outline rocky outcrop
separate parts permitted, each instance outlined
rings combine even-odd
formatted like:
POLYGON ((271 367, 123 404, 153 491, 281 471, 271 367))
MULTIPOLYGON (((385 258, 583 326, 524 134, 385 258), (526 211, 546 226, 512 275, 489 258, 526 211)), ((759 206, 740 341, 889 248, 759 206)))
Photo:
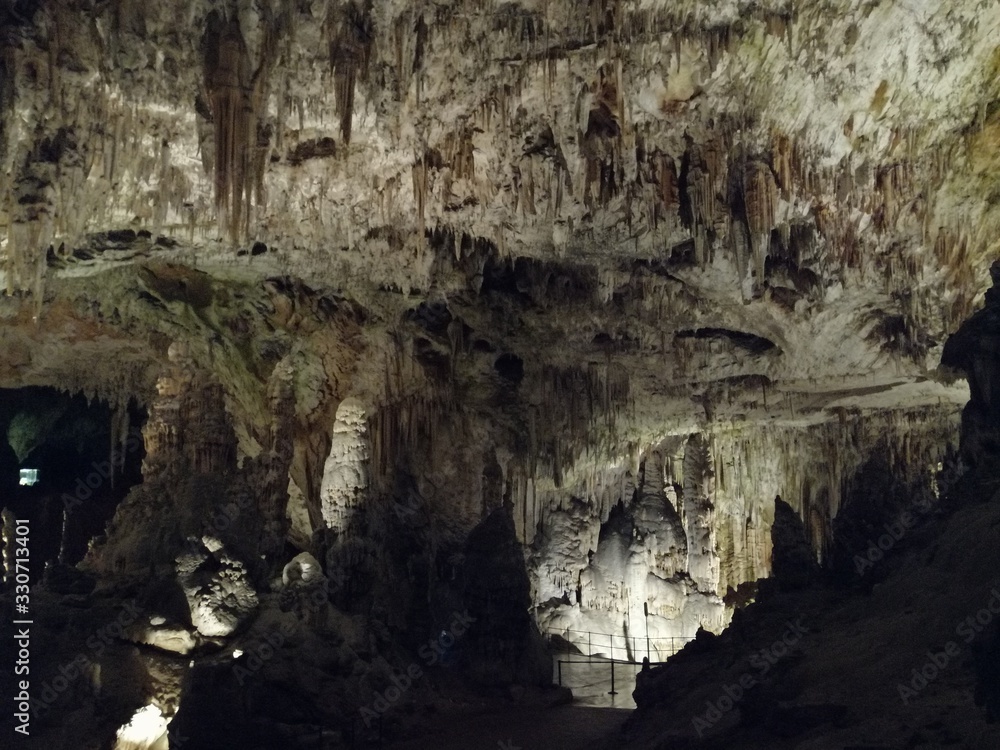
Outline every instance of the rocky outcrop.
POLYGON ((492 512, 470 534, 465 546, 462 564, 462 594, 470 624, 457 647, 462 660, 475 680, 486 685, 509 685, 515 683, 534 685, 547 685, 551 683, 551 662, 543 641, 530 614, 530 587, 522 549, 516 537, 513 521, 507 512, 501 509, 492 512))
POLYGON ((992 462, 1000 458, 1000 436, 994 426, 1000 414, 1000 261, 995 261, 990 270, 993 285, 986 294, 984 307, 971 316, 946 342, 941 361, 942 365, 964 373, 969 382, 970 400, 963 410, 962 437, 963 456, 968 462, 983 461, 992 462))
POLYGON ((802 520, 793 508, 778 495, 775 499, 774 519, 771 529, 771 578, 784 588, 794 589, 806 586, 813 581, 818 570, 815 553, 807 537, 802 520))

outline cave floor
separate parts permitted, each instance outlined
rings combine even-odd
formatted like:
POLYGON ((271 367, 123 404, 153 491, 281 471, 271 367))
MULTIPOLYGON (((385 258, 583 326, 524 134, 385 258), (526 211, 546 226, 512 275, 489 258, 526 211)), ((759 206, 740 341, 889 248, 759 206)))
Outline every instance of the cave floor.
POLYGON ((580 707, 603 708, 630 710, 636 707, 632 694, 635 687, 635 676, 642 668, 642 664, 616 662, 614 666, 614 684, 612 681, 611 662, 605 658, 563 654, 557 654, 554 658, 553 681, 572 690, 575 706, 580 707), (555 664, 562 662, 561 671, 555 664))
POLYGON ((622 724, 632 712, 628 710, 570 705, 547 709, 528 709, 516 706, 471 716, 442 718, 439 724, 427 734, 416 739, 399 741, 385 745, 393 750, 530 750, 603 750, 620 745, 619 732, 622 724))

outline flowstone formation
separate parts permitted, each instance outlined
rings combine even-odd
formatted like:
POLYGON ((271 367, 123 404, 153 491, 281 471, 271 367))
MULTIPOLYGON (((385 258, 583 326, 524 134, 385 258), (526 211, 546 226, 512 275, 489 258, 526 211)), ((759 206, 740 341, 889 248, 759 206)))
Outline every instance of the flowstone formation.
MULTIPOLYGON (((701 630, 719 633, 773 573, 795 587, 794 560, 807 561, 810 575, 854 576, 854 545, 904 509, 929 498, 958 427, 966 385, 937 367, 946 340, 979 302, 996 248, 1000 65, 995 39, 1000 8, 965 0, 938 7, 836 0, 824 3, 628 0, 494 2, 199 0, 154 3, 45 1, 5 4, 0 19, 0 389, 47 386, 145 412, 143 474, 75 570, 52 567, 40 592, 55 633, 67 606, 97 613, 74 622, 63 650, 37 666, 47 680, 115 604, 137 603, 136 620, 112 640, 126 675, 103 658, 40 725, 54 748, 68 725, 94 745, 153 746, 176 720, 192 744, 215 747, 228 737, 200 703, 217 692, 245 738, 280 747, 310 735, 347 743, 361 711, 377 704, 390 734, 409 728, 408 710, 441 705, 440 686, 459 673, 468 692, 516 693, 548 683, 542 640, 552 633, 591 653, 662 660, 701 630), (426 646, 435 663, 398 704, 384 696, 426 646)), ((944 357, 969 374, 979 421, 992 413, 988 340, 969 358, 944 357)))
POLYGON ((546 629, 564 636, 581 649, 610 656, 613 644, 618 656, 667 658, 702 628, 720 633, 736 609, 752 600, 756 581, 774 574, 772 540, 778 505, 793 510, 804 533, 805 553, 800 573, 818 564, 843 574, 852 572, 853 556, 840 553, 856 539, 906 509, 936 502, 938 477, 958 427, 958 410, 951 406, 932 410, 844 416, 844 420, 813 425, 756 426, 667 438, 638 456, 637 470, 629 464, 590 479, 576 496, 571 489, 548 492, 530 560, 535 573, 537 617, 546 629))

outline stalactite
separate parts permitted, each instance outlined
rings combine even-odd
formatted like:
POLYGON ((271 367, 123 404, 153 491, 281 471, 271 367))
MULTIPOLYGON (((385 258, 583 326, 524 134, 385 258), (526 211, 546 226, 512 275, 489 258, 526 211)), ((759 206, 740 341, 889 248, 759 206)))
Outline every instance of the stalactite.
POLYGON ((222 27, 214 31, 210 20, 208 35, 216 37, 207 42, 209 48, 205 63, 205 76, 215 130, 215 155, 214 172, 216 205, 233 241, 239 236, 248 168, 248 154, 252 116, 249 98, 251 72, 249 56, 238 21, 234 19, 227 22, 217 21, 222 27))
POLYGON ((877 192, 881 195, 882 201, 879 212, 880 218, 878 225, 882 231, 888 231, 894 227, 899 216, 901 205, 913 195, 912 165, 908 164, 894 164, 879 169, 876 174, 875 184, 877 192))
POLYGON ((693 228, 692 232, 694 237, 697 262, 702 266, 708 261, 707 243, 707 231, 714 227, 716 216, 716 203, 714 182, 710 171, 696 165, 690 169, 687 178, 687 192, 690 198, 693 215, 693 228))
POLYGON ((427 192, 428 186, 428 169, 426 157, 422 157, 413 164, 412 171, 412 180, 414 199, 416 205, 418 226, 417 231, 420 238, 424 237, 425 229, 427 192))
MULTIPOLYGON (((15 45, 0 42, 0 170, 7 171, 10 167, 9 159, 13 159, 13 153, 16 143, 16 132, 17 126, 14 119, 15 103, 18 93, 18 63, 19 55, 15 45)), ((0 191, 0 207, 8 197, 3 194, 7 191, 0 191)))
POLYGON ((450 133, 446 139, 443 151, 443 157, 446 163, 450 165, 453 177, 460 180, 464 179, 472 181, 475 177, 475 170, 474 147, 472 140, 472 134, 467 130, 463 130, 457 133, 450 133))
POLYGON ((765 265, 770 243, 770 235, 775 223, 775 214, 778 196, 773 174, 767 165, 759 162, 751 162, 744 173, 744 194, 750 237, 751 250, 754 260, 756 285, 764 284, 765 265))
POLYGON ((772 136, 772 154, 771 163, 778 185, 782 192, 782 196, 787 200, 793 192, 801 170, 798 148, 794 138, 776 131, 772 136))
POLYGON ((374 30, 371 18, 371 0, 363 7, 351 0, 339 2, 332 0, 327 11, 327 31, 329 43, 329 60, 334 79, 336 108, 340 123, 341 136, 345 144, 350 144, 354 107, 355 89, 358 78, 367 79, 374 40, 374 30))
POLYGON ((6 271, 8 296, 16 291, 27 291, 31 293, 34 306, 34 319, 39 320, 44 296, 46 269, 46 252, 54 238, 53 221, 48 207, 42 204, 34 204, 20 207, 22 215, 12 221, 9 228, 6 271))
POLYGON ((655 176, 659 190, 659 197, 664 210, 668 213, 676 211, 679 205, 679 188, 677 171, 673 158, 667 154, 658 153, 653 157, 654 161, 655 176))
MULTIPOLYGON (((252 207, 264 203, 264 172, 269 160, 271 127, 263 124, 270 92, 270 79, 279 55, 281 38, 291 24, 288 12, 275 18, 265 4, 261 19, 259 54, 256 68, 252 63, 238 19, 223 20, 215 11, 209 14, 202 40, 204 84, 209 111, 203 115, 211 118, 214 139, 212 164, 216 209, 231 241, 235 243, 248 233, 252 207)), ((279 93, 278 110, 279 142, 284 125, 284 96, 279 93)), ((163 156, 169 164, 169 142, 165 140, 166 151, 163 156)), ((113 156, 111 170, 115 171, 113 156)))

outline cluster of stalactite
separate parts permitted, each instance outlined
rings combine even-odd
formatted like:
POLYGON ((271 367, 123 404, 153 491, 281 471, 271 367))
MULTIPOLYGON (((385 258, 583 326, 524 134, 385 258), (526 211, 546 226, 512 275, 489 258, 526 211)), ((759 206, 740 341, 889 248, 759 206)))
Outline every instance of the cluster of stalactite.
MULTIPOLYGON (((624 12, 619 8, 605 17, 607 35, 599 44, 606 53, 593 84, 581 88, 577 103, 588 102, 589 111, 577 112, 579 149, 568 150, 549 129, 545 152, 530 143, 521 162, 511 169, 511 188, 507 193, 510 210, 530 224, 539 216, 558 219, 567 196, 582 201, 588 208, 622 209, 616 201, 623 193, 628 233, 648 236, 644 230, 663 228, 672 234, 676 225, 668 220, 679 213, 689 226, 697 262, 707 263, 717 251, 733 246, 741 276, 752 277, 755 296, 763 293, 776 230, 786 251, 791 230, 789 216, 778 217, 778 197, 811 201, 811 210, 793 220, 818 229, 821 256, 813 270, 829 274, 845 269, 878 270, 889 286, 904 282, 900 273, 917 282, 924 271, 908 265, 883 268, 883 252, 870 252, 873 238, 857 212, 841 209, 849 205, 874 218, 876 228, 892 227, 911 212, 917 212, 916 228, 927 227, 927 201, 914 200, 918 193, 936 189, 945 175, 935 168, 918 177, 911 161, 920 148, 915 133, 900 131, 892 146, 894 161, 886 166, 858 170, 844 166, 819 167, 799 138, 774 129, 762 146, 752 112, 722 114, 708 133, 692 136, 686 152, 666 154, 657 146, 663 126, 646 121, 636 125, 626 122, 620 101, 626 85, 622 77, 637 54, 642 60, 647 44, 617 48, 612 38, 647 38, 668 13, 624 12), (574 194, 570 173, 576 172, 585 178, 574 194), (577 169, 566 168, 576 155, 582 162, 577 169), (829 195, 838 195, 837 205, 826 202, 829 195), (753 143, 753 153, 743 153, 753 143)), ((712 68, 739 43, 738 28, 761 22, 767 33, 791 42, 792 17, 762 10, 732 26, 700 31, 686 23, 676 27, 664 38, 705 43, 712 68)), ((501 84, 484 101, 476 122, 487 131, 508 129, 526 79, 534 75, 526 54, 518 74, 501 84)), ((542 28, 555 51, 544 59, 545 66, 558 70, 558 60, 567 54, 554 40, 570 34, 545 14, 534 15, 507 14, 496 21, 508 38, 536 43, 542 28)), ((420 216, 426 214, 428 196, 422 171, 416 170, 420 216)), ((975 266, 978 248, 961 261, 966 274, 975 266)), ((468 21, 459 13, 448 19, 460 25, 468 21)), ((939 147, 927 152, 937 164, 939 147)), ((441 31, 432 23, 430 35, 441 31)))
POLYGON ((342 139, 345 144, 350 144, 356 85, 359 79, 365 80, 368 75, 374 38, 374 31, 371 18, 371 2, 359 3, 352 0, 343 1, 331 0, 328 6, 326 20, 330 67, 334 78, 334 92, 342 139))
MULTIPOLYGON (((948 217, 937 222, 931 196, 946 176, 956 150, 925 146, 917 129, 896 129, 883 163, 865 162, 857 152, 840 164, 821 167, 802 137, 771 129, 752 108, 723 112, 679 142, 676 119, 633 118, 634 71, 647 71, 654 59, 681 66, 681 47, 715 66, 742 45, 741 33, 755 27, 789 40, 792 18, 755 8, 733 24, 701 28, 699 14, 675 19, 668 8, 651 11, 595 0, 577 14, 549 8, 537 12, 505 6, 487 10, 468 2, 444 9, 405 9, 384 29, 375 28, 376 11, 361 2, 329 2, 323 36, 333 74, 342 141, 348 143, 356 89, 363 91, 368 72, 392 67, 401 82, 426 67, 430 55, 441 53, 447 33, 477 41, 480 52, 496 40, 482 37, 486 27, 510 44, 510 62, 477 93, 472 108, 453 130, 436 129, 434 143, 421 142, 409 166, 419 243, 429 231, 471 232, 473 208, 498 207, 527 224, 552 221, 554 247, 609 238, 624 245, 619 226, 601 237, 586 222, 613 224, 599 210, 619 215, 638 251, 671 255, 686 231, 696 262, 707 263, 715 253, 734 252, 741 278, 753 277, 754 296, 764 292, 775 247, 788 254, 797 226, 817 229, 816 253, 807 268, 829 280, 842 271, 881 274, 888 291, 897 297, 907 331, 963 319, 980 289, 972 275, 984 254, 985 240, 948 217), (564 128, 547 111, 534 112, 542 70, 546 97, 572 74, 575 122, 564 128), (912 304, 903 293, 916 282, 933 282, 934 262, 917 252, 922 242, 945 268, 949 294, 912 304), (483 179, 486 163, 474 145, 485 141, 500 151, 489 158, 510 166, 498 177, 483 179), (574 199, 591 210, 582 220, 565 208, 574 199), (533 116, 528 143, 524 137, 524 108, 533 116), (778 196, 797 206, 794 218, 778 196), (898 242, 892 231, 914 231, 898 242), (377 45, 381 33, 394 43, 377 45)), ((137 219, 155 229, 186 218, 193 229, 210 207, 199 205, 197 178, 185 174, 174 148, 178 137, 148 107, 130 102, 112 88, 84 97, 65 148, 48 193, 39 200, 11 199, 6 259, 8 292, 39 288, 46 271, 38 253, 51 247, 57 257, 91 226, 111 215, 137 219)), ((266 111, 270 82, 296 11, 275 11, 265 2, 258 34, 241 28, 235 16, 209 15, 203 40, 203 83, 197 123, 212 134, 201 155, 209 160, 218 208, 230 234, 247 233, 251 207, 264 201, 264 174, 272 153, 266 111)), ((411 208, 406 172, 377 177, 380 221, 390 226, 411 208)), ((278 103, 277 138, 284 139, 286 107, 298 107, 301 131, 315 101, 293 100, 303 87, 284 69, 278 103)), ((327 210, 323 226, 346 236, 348 247, 364 234, 350 217, 327 210)), ((518 223, 500 219, 493 242, 504 253, 518 223)), ((21 76, 20 52, 4 47, 2 69, 21 76)), ((322 197, 337 181, 326 174, 314 181, 322 197)), ((14 101, 9 82, 0 93, 0 112, 14 101)), ((18 144, 4 143, 5 164, 12 160, 18 144)), ((57 23, 65 31, 68 15, 63 11, 57 23)), ((683 109, 686 99, 662 104, 683 109)), ((306 204, 296 192, 288 203, 306 204)), ((566 106, 555 97, 545 104, 566 106)), ((5 124, 4 141, 14 131, 5 124)), ((886 99, 885 85, 875 99, 886 99)))
POLYGON ((248 50, 237 19, 224 20, 217 16, 210 16, 206 32, 205 85, 209 98, 215 138, 215 158, 213 166, 216 206, 231 235, 237 236, 242 225, 243 211, 249 169, 250 137, 254 120, 250 102, 251 66, 248 50))
POLYGON ((539 382, 541 395, 539 406, 529 412, 527 467, 533 478, 541 465, 551 465, 551 478, 559 486, 567 468, 575 463, 581 452, 586 450, 596 431, 606 436, 614 435, 616 421, 621 412, 631 407, 629 374, 620 363, 609 362, 605 364, 590 363, 587 368, 546 366, 542 371, 539 382))
MULTIPOLYGON (((929 512, 938 496, 941 463, 948 461, 958 431, 959 413, 953 405, 861 414, 844 412, 840 418, 812 425, 756 425, 669 437, 610 464, 590 464, 573 475, 573 483, 561 489, 527 486, 527 516, 518 526, 529 546, 535 603, 550 626, 628 634, 629 625, 646 614, 671 621, 656 625, 662 634, 692 635, 699 626, 714 630, 725 625, 749 584, 771 574, 771 529, 778 495, 800 515, 813 554, 821 564, 831 562, 831 548, 845 508, 855 513, 877 507, 884 511, 901 501, 916 514, 929 512), (886 486, 872 489, 871 477, 886 476, 886 486), (891 500, 876 495, 883 491, 895 495, 891 500)), ((525 512, 516 496, 515 512, 525 512)), ((582 647, 579 634, 569 638, 582 647)))
POLYGON ((432 396, 416 395, 397 400, 380 406, 369 417, 367 431, 371 447, 371 463, 372 485, 378 489, 386 489, 398 471, 407 469, 406 463, 412 455, 427 453, 434 455, 438 442, 446 437, 445 431, 451 429, 450 418, 455 414, 457 406, 453 401, 432 396))
POLYGON ((287 16, 274 17, 270 12, 263 13, 261 21, 261 41, 256 62, 252 60, 237 17, 224 18, 214 11, 208 15, 202 41, 204 87, 212 124, 214 156, 212 167, 216 207, 220 221, 234 243, 249 232, 252 205, 264 202, 264 171, 269 160, 270 148, 268 130, 263 123, 270 91, 272 73, 280 52, 280 40, 288 24, 287 16))
POLYGON ((775 224, 775 214, 777 198, 777 188, 773 174, 768 165, 758 162, 751 162, 744 171, 744 199, 753 257, 754 274, 758 284, 762 284, 765 276, 765 263, 770 246, 771 234, 775 224))

